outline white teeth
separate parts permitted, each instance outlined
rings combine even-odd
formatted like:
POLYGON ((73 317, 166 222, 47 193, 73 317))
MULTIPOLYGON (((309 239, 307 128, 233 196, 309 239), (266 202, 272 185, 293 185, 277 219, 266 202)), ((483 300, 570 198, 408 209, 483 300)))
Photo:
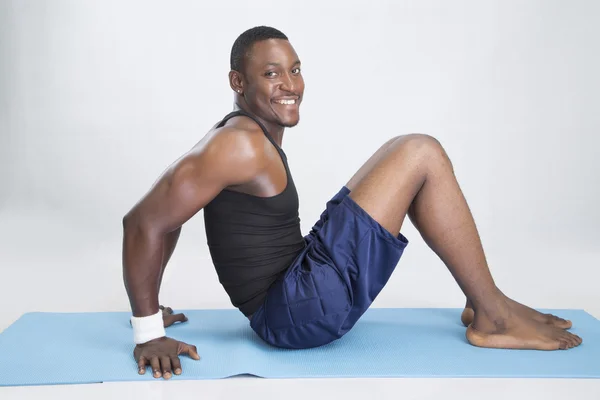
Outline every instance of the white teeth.
POLYGON ((276 100, 275 102, 280 104, 289 105, 295 104, 296 100, 276 100))

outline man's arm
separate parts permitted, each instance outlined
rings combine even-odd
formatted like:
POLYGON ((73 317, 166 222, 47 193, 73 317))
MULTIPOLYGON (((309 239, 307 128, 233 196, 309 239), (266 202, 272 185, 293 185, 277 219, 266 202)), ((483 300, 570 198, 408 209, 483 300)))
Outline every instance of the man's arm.
POLYGON ((250 181, 259 174, 264 166, 263 147, 262 142, 254 140, 252 136, 230 130, 221 132, 201 148, 195 149, 172 165, 160 178, 146 195, 123 219, 123 277, 134 317, 142 317, 157 313, 159 309, 158 295, 162 270, 163 255, 167 245, 167 235, 172 234, 206 205, 226 186, 243 184, 250 181))
POLYGON ((181 232, 182 228, 180 227, 175 230, 165 235, 165 245, 162 258, 161 274, 159 278, 159 290, 162 282, 162 276, 167 265, 175 249, 179 239, 181 232))

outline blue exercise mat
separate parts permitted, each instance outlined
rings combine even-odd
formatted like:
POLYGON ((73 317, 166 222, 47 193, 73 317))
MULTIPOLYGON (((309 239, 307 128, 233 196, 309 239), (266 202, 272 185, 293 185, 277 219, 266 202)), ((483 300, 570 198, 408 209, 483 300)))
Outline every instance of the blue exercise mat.
MULTIPOLYGON (((197 346, 201 358, 198 362, 182 356, 183 375, 173 376, 172 380, 218 379, 244 374, 268 378, 363 377, 515 377, 600 378, 600 321, 581 310, 545 310, 574 321, 572 331, 583 338, 583 345, 566 351, 541 351, 485 349, 472 346, 465 340, 465 328, 460 321, 461 309, 372 309, 368 310, 351 331, 340 340, 319 348, 304 350, 289 350, 273 348, 263 343, 249 327, 249 322, 238 310, 184 310, 190 321, 166 328, 169 336, 197 346)), ((145 376, 139 376, 133 356, 132 332, 127 311, 107 313, 27 313, 0 334, 0 386, 93 383, 115 381, 153 381, 149 367, 145 376)))

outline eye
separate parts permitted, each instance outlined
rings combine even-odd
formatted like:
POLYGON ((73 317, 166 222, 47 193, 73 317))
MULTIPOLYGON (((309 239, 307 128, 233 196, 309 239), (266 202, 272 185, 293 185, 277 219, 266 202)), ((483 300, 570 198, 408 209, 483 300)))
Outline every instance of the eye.
POLYGON ((276 74, 277 73, 273 71, 269 71, 265 73, 265 76, 270 77, 274 77, 276 74))
POLYGON ((294 74, 299 74, 301 71, 299 67, 296 68, 292 70, 294 74))

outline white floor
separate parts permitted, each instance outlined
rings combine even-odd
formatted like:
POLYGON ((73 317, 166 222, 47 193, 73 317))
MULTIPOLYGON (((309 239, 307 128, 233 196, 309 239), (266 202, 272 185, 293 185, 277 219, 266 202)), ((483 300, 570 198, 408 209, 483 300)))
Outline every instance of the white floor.
MULTIPOLYGON (((22 314, 31 311, 125 311, 128 306, 121 279, 120 245, 117 225, 112 233, 86 230, 86 221, 73 221, 50 214, 34 214, 12 210, 0 214, 0 305, 0 331, 6 328, 22 314)), ((381 398, 433 399, 446 398, 487 400, 536 398, 561 399, 574 396, 578 399, 600 399, 600 380, 542 379, 312 379, 270 380, 247 377, 210 381, 181 381, 0 388, 0 400, 41 398, 46 399, 114 399, 127 398, 160 399, 187 398, 194 395, 209 399, 254 398, 258 399, 273 398, 298 399, 335 397, 348 399, 381 398)), ((600 293, 597 289, 600 253, 591 249, 557 246, 553 243, 545 248, 520 246, 516 240, 509 253, 501 246, 489 247, 488 257, 494 265, 494 276, 505 292, 523 302, 539 308, 581 308, 600 318, 600 293)), ((165 278, 161 301, 175 308, 229 308, 226 296, 220 288, 205 250, 200 223, 197 219, 185 231, 165 278)), ((458 307, 462 305, 462 296, 449 275, 434 257, 426 258, 423 246, 411 231, 413 250, 406 255, 393 278, 375 304, 380 307, 458 307), (419 266, 415 258, 415 254, 419 255, 419 266)))

